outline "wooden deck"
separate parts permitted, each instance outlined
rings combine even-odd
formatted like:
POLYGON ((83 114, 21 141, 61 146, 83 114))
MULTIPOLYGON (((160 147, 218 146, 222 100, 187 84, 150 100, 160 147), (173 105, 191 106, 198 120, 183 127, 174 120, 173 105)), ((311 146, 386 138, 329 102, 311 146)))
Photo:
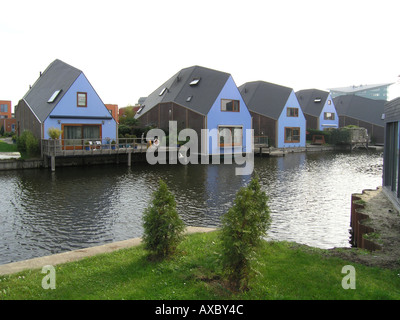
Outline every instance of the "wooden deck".
POLYGON ((130 166, 132 153, 144 153, 147 151, 148 145, 140 139, 124 139, 126 138, 115 141, 90 140, 82 141, 84 140, 58 139, 42 139, 41 144, 41 154, 43 159, 50 158, 51 160, 51 170, 55 172, 55 157, 85 157, 102 156, 124 154, 128 154, 128 166, 130 166))

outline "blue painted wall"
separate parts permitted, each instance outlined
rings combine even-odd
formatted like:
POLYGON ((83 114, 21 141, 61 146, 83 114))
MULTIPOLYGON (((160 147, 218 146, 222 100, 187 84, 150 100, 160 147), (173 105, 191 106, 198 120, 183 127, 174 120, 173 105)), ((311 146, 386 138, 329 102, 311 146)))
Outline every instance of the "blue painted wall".
POLYGON ((277 148, 300 147, 306 147, 306 120, 299 103, 294 91, 292 91, 278 120, 278 126, 277 148), (300 143, 285 143, 285 127, 300 127, 300 143), (299 108, 299 117, 287 117, 287 108, 299 108))
POLYGON ((251 124, 251 115, 232 77, 230 76, 210 110, 207 116, 207 129, 209 130, 208 145, 208 154, 219 154, 223 153, 223 149, 218 146, 218 135, 217 131, 219 125, 223 125, 242 126, 243 130, 242 146, 232 148, 232 152, 236 153, 243 152, 251 152, 251 145, 246 145, 246 129, 252 129, 251 124), (231 99, 240 101, 240 112, 227 112, 221 111, 221 99, 231 99), (214 141, 217 143, 211 143, 214 141))
MULTIPOLYGON (((51 113, 50 115, 74 116, 72 117, 83 116, 110 117, 110 114, 106 107, 83 73, 80 75, 58 103, 51 113), (87 92, 87 107, 77 107, 77 92, 87 92)), ((117 139, 117 122, 113 119, 108 120, 94 119, 69 119, 67 118, 59 119, 62 123, 58 125, 58 119, 48 117, 44 123, 44 138, 47 139, 49 138, 47 130, 51 127, 55 127, 61 129, 62 124, 98 124, 102 126, 102 139, 108 138, 113 139, 117 139), (105 124, 101 124, 103 120, 105 124)))
POLYGON ((329 94, 327 100, 326 98, 325 104, 319 118, 319 130, 324 130, 324 128, 339 128, 339 117, 336 111, 333 100, 332 99, 331 94, 329 94), (324 120, 324 113, 327 112, 335 113, 335 120, 324 120), (328 101, 331 101, 331 104, 329 105, 328 101))

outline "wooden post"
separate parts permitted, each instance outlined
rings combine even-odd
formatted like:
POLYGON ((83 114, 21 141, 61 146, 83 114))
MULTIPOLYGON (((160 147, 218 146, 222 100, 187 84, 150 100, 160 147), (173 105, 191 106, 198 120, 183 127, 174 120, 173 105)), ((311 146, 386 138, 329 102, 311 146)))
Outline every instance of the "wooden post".
POLYGON ((132 166, 131 165, 131 154, 133 153, 129 152, 128 153, 128 167, 132 166))
POLYGON ((51 171, 53 171, 54 173, 55 169, 55 157, 53 154, 51 157, 51 171))

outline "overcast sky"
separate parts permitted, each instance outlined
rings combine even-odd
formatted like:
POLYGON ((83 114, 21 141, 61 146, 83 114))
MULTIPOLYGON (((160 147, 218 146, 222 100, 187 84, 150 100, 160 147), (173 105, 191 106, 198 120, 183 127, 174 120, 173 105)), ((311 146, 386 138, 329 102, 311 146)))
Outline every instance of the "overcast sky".
MULTIPOLYGON (((262 80, 290 87, 296 90, 312 88, 324 89, 353 85, 396 82, 400 73, 400 0, 328 0, 282 0, 276 1, 238 0, 144 0, 140 1, 106 0, 71 0, 67 1, 45 0, 0 0, 0 39, 1 43, 0 64, 0 100, 12 100, 13 107, 52 61, 59 59, 83 71, 86 76, 104 103, 113 103, 123 107, 137 102, 139 97, 148 95, 178 71, 189 66, 198 65, 230 73, 238 86, 248 81, 262 80)), ((400 95, 397 90, 391 97, 400 95)))

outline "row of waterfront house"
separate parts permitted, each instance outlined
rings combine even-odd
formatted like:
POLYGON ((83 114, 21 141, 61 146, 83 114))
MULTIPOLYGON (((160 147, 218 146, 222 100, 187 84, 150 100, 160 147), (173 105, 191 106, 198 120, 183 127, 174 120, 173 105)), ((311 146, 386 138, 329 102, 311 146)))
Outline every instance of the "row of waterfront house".
MULTIPOLYGON (((219 154, 228 149, 232 153, 252 151, 247 136, 249 129, 254 129, 255 140, 267 138, 270 146, 278 148, 306 147, 306 130, 311 129, 323 130, 350 125, 356 125, 367 128, 369 134, 375 142, 384 144, 384 121, 382 117, 385 100, 373 100, 356 96, 340 96, 333 99, 329 92, 315 89, 303 90, 296 92, 291 88, 263 81, 248 82, 238 87, 231 74, 199 66, 193 66, 179 71, 148 95, 135 114, 140 127, 156 127, 168 131, 170 121, 175 121, 178 129, 190 128, 196 131, 202 142, 200 153, 208 155, 219 154), (232 133, 233 138, 228 141, 222 134, 223 131, 232 133)), ((46 69, 19 102, 15 111, 17 133, 21 134, 25 130, 30 130, 39 139, 49 139, 48 129, 54 127, 62 130, 62 139, 85 140, 116 140, 118 136, 118 124, 82 71, 59 60, 55 60, 46 69)))
MULTIPOLYGON (((383 188, 389 197, 400 206, 400 97, 388 102, 384 100, 375 100, 355 95, 343 95, 333 98, 329 92, 315 89, 301 90, 296 92, 291 88, 263 81, 248 82, 238 87, 230 74, 198 66, 193 66, 179 71, 152 92, 141 104, 135 116, 141 127, 157 127, 168 132, 170 120, 175 122, 178 131, 189 127, 197 132, 202 141, 200 153, 208 155, 219 154, 228 148, 232 153, 241 152, 251 152, 251 146, 246 136, 249 129, 253 129, 255 138, 268 137, 269 145, 278 148, 306 147, 306 131, 310 129, 324 130, 352 125, 356 125, 367 129, 369 135, 376 144, 385 144, 383 179, 383 188), (233 132, 233 138, 227 141, 221 131, 233 132)), ((49 139, 48 129, 54 127, 62 130, 61 139, 79 141, 92 140, 118 140, 118 124, 115 117, 115 105, 105 105, 82 71, 59 60, 55 60, 50 64, 16 106, 14 129, 19 136, 24 130, 29 130, 39 139, 49 139)), ((0 119, 8 119, 11 108, 11 104, 1 101, 0 119)))

